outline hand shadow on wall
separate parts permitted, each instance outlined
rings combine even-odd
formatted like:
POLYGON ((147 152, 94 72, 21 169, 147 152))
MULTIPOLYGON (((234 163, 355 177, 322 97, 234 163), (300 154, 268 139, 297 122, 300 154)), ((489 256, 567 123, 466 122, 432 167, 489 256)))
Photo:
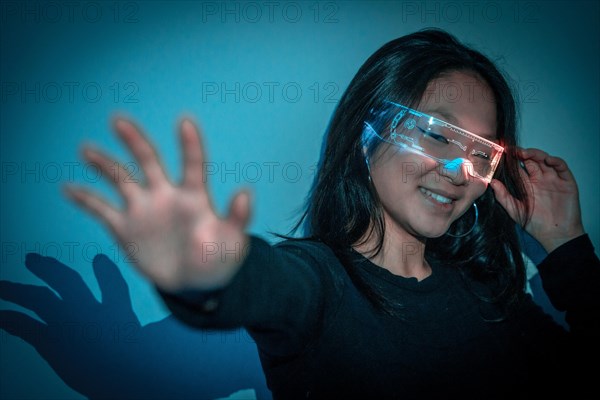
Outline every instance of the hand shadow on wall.
POLYGON ((34 274, 47 283, 49 287, 22 284, 0 280, 0 298, 19 305, 34 312, 42 322, 18 311, 0 310, 0 328, 32 345, 68 386, 89 398, 198 399, 212 399, 226 396, 241 389, 254 388, 259 399, 270 399, 254 342, 244 330, 221 332, 194 329, 184 325, 171 316, 159 321, 142 326, 133 310, 128 286, 116 265, 106 255, 98 254, 93 261, 93 270, 101 291, 102 302, 98 302, 79 274, 74 270, 53 258, 31 253, 26 256, 25 266, 34 274))

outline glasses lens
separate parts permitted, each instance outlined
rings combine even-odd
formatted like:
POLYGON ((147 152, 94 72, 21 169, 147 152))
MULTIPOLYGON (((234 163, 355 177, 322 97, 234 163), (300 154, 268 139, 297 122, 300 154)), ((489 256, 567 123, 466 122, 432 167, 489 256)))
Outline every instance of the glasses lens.
POLYGON ((471 175, 485 180, 489 182, 500 159, 502 147, 433 117, 408 109, 402 108, 395 116, 390 126, 390 140, 397 144, 435 159, 444 164, 455 163, 457 159, 464 159, 467 170, 471 175))

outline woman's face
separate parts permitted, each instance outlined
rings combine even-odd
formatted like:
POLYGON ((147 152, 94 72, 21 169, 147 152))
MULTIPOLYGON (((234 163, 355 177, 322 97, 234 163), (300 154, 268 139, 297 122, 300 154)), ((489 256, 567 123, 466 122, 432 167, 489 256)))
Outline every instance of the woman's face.
MULTIPOLYGON (((432 238, 442 236, 454 221, 461 217, 484 192, 487 186, 485 182, 468 174, 466 165, 458 171, 451 171, 440 167, 434 160, 421 155, 405 152, 393 145, 381 144, 370 161, 371 178, 379 196, 384 212, 386 230, 393 229, 419 237, 432 238)), ((496 140, 496 105, 488 85, 473 73, 456 71, 445 74, 431 81, 417 109, 490 140, 496 140)))

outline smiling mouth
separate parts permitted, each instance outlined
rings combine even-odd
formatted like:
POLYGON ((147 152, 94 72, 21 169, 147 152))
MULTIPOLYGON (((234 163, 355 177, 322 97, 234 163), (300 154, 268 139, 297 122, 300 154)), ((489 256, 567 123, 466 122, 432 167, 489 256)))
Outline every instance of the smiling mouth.
POLYGON ((430 198, 441 204, 450 204, 454 202, 456 200, 441 195, 433 192, 429 190, 422 187, 419 187, 419 189, 425 196, 430 198))

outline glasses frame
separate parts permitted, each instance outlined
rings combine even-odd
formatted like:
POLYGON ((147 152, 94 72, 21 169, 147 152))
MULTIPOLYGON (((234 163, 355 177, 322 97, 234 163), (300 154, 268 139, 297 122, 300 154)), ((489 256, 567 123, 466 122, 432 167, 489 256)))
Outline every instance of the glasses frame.
MULTIPOLYGON (((368 128, 378 136, 382 140, 391 144, 405 148, 432 159, 445 166, 454 160, 441 159, 426 153, 423 148, 414 142, 414 139, 396 131, 400 122, 405 116, 407 112, 418 118, 427 118, 430 124, 436 124, 450 130, 455 133, 465 137, 472 142, 478 142, 495 150, 494 155, 490 161, 490 171, 486 176, 482 176, 471 167, 467 168, 470 175, 474 177, 482 180, 489 184, 495 173, 504 151, 504 147, 469 131, 435 117, 425 113, 391 101, 384 102, 403 110, 395 113, 392 123, 389 127, 391 140, 387 140, 382 137, 376 131, 368 122, 365 122, 368 128), (400 143, 392 139, 398 136, 403 137, 403 140, 412 144, 400 143)), ((466 147, 464 143, 456 141, 451 142, 456 145, 464 151, 466 151, 466 147)), ((416 125, 408 126, 404 125, 406 129, 413 129, 416 125)))

